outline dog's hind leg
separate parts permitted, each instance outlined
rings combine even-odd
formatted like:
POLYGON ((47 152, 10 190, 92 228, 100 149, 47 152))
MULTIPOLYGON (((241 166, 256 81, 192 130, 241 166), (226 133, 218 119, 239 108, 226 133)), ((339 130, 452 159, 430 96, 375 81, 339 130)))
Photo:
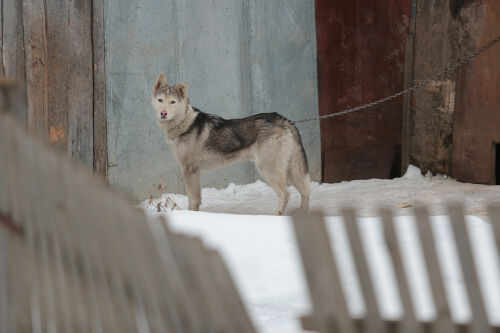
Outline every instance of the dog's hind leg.
POLYGON ((289 183, 295 187, 299 192, 301 196, 301 200, 300 209, 307 211, 309 208, 310 186, 310 178, 308 173, 304 173, 300 170, 291 166, 288 171, 287 179, 289 183))
POLYGON ((199 169, 197 165, 189 165, 185 167, 184 166, 183 171, 187 194, 188 194, 189 210, 198 211, 201 204, 201 200, 200 177, 200 173, 199 169))
POLYGON ((309 207, 310 187, 310 177, 308 171, 307 162, 307 158, 303 149, 302 144, 300 140, 300 136, 297 131, 296 134, 294 145, 291 156, 288 166, 287 175, 287 181, 291 184, 298 190, 301 195, 301 202, 300 209, 307 211, 309 207))
POLYGON ((286 185, 286 172, 281 172, 280 168, 270 164, 271 163, 261 164, 256 164, 257 168, 264 179, 273 189, 276 193, 278 198, 278 204, 276 208, 275 215, 282 215, 284 212, 288 202, 290 194, 286 185))

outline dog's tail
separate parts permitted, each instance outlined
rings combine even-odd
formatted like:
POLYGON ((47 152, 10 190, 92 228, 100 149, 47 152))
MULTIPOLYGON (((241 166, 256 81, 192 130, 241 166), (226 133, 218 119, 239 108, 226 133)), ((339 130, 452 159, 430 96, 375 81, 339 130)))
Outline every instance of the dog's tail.
POLYGON ((300 134, 297 128, 292 124, 290 129, 292 133, 295 142, 293 154, 295 158, 297 158, 300 162, 300 167, 303 174, 309 174, 308 166, 308 162, 305 150, 302 141, 300 134))

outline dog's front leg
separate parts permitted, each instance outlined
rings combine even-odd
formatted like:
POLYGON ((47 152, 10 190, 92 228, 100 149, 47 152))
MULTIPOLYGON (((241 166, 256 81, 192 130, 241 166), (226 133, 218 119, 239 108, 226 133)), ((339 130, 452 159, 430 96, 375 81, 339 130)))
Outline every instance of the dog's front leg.
POLYGON ((189 210, 198 211, 201 203, 200 177, 200 174, 198 166, 193 164, 186 166, 183 170, 187 194, 188 194, 189 210))

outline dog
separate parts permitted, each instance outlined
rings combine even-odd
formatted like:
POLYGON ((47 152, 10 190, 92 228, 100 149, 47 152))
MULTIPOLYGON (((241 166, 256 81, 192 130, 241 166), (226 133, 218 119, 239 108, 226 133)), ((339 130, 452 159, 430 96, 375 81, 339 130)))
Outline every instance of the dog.
POLYGON ((190 105, 187 95, 188 84, 183 81, 169 87, 165 74, 160 73, 153 87, 152 104, 159 127, 164 131, 168 145, 181 167, 184 176, 190 210, 199 210, 201 202, 200 169, 220 169, 233 163, 248 160, 253 161, 260 174, 276 193, 279 200, 274 214, 281 216, 284 212, 290 196, 287 186, 287 182, 296 187, 301 196, 301 209, 308 210, 310 191, 310 179, 306 154, 298 130, 291 121, 276 113, 262 113, 239 119, 224 119, 219 116, 205 113, 190 105))

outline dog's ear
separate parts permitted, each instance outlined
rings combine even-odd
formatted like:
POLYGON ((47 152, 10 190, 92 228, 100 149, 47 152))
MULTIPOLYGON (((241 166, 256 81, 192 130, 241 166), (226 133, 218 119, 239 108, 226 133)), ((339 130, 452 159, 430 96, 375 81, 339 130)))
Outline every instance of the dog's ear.
POLYGON ((164 73, 162 71, 159 75, 153 88, 153 93, 155 93, 158 89, 167 87, 167 79, 164 73))
POLYGON ((175 83, 174 89, 178 91, 182 99, 187 99, 187 93, 188 83, 184 82, 180 82, 176 84, 175 83))

